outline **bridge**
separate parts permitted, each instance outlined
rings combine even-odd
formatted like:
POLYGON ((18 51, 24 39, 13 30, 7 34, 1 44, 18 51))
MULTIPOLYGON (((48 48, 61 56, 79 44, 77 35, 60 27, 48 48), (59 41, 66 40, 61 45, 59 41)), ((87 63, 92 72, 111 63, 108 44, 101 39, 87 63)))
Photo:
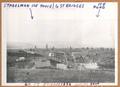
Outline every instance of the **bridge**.
POLYGON ((67 60, 66 56, 64 52, 53 52, 49 53, 49 59, 48 57, 49 61, 50 59, 51 65, 56 66, 57 63, 61 63, 66 64, 67 60))

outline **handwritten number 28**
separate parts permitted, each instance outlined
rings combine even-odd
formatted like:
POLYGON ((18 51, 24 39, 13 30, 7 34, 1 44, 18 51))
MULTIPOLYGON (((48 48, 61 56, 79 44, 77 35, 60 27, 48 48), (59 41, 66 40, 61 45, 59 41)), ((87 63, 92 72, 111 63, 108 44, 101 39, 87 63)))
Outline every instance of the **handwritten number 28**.
POLYGON ((105 4, 107 3, 98 3, 98 5, 94 5, 93 8, 100 9, 105 9, 105 4))

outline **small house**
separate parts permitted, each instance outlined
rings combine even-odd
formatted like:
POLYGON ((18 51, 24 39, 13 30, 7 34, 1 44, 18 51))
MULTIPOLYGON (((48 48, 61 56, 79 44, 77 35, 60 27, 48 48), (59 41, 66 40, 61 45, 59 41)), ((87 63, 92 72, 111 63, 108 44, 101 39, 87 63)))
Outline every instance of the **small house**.
POLYGON ((20 57, 16 59, 17 63, 19 61, 24 61, 25 59, 25 57, 20 57))

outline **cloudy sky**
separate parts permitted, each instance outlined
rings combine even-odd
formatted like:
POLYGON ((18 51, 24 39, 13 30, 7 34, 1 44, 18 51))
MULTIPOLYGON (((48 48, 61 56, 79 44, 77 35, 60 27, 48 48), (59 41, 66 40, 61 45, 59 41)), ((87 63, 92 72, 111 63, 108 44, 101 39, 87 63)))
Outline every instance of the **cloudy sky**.
POLYGON ((21 43, 27 44, 36 45, 39 47, 44 47, 46 43, 47 44, 50 46, 61 47, 70 47, 68 46, 77 47, 114 47, 115 45, 115 36, 117 28, 117 4, 115 3, 108 3, 106 4, 106 8, 101 10, 100 12, 100 16, 98 17, 96 17, 98 10, 95 9, 94 10, 92 6, 96 3, 90 3, 92 4, 87 4, 86 3, 85 8, 81 9, 74 9, 76 8, 68 9, 67 8, 61 9, 52 9, 32 8, 31 7, 34 18, 33 21, 30 16, 30 12, 29 8, 4 8, 2 9, 3 21, 3 30, 6 31, 7 39, 7 43, 13 43, 11 44, 19 43, 23 44, 21 43))

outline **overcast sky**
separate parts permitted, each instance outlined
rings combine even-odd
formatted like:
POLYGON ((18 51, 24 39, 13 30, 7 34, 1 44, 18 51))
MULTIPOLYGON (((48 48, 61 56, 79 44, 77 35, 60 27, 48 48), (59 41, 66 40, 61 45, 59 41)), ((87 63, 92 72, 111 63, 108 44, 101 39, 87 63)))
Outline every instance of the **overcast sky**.
POLYGON ((96 17, 98 10, 92 8, 93 3, 89 4, 87 4, 85 8, 81 9, 65 9, 67 8, 61 9, 48 9, 36 8, 32 8, 32 12, 34 17, 33 21, 32 18, 31 20, 29 8, 3 8, 3 29, 6 30, 7 38, 7 43, 13 43, 11 44, 18 43, 24 43, 28 44, 37 45, 38 47, 42 47, 46 45, 44 44, 48 44, 49 46, 62 47, 70 47, 68 46, 77 47, 110 47, 114 48, 115 35, 115 31, 117 28, 117 4, 115 3, 107 3, 105 9, 100 11, 100 16, 98 17, 96 17))

